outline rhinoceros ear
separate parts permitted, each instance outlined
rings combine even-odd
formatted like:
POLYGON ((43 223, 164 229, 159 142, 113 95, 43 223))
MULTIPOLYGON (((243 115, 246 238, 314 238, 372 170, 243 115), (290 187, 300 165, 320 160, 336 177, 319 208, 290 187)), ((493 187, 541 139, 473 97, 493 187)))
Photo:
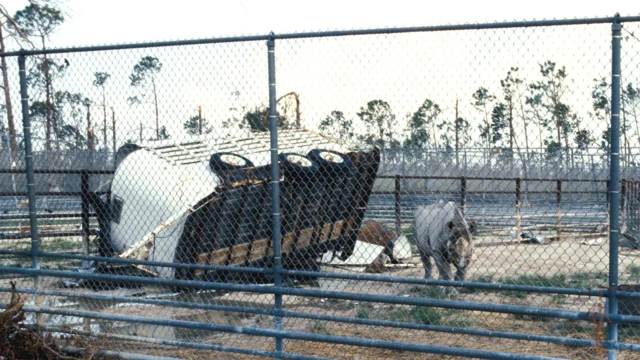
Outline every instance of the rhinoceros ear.
POLYGON ((449 230, 453 230, 453 229, 455 226, 454 222, 452 221, 450 221, 447 223, 447 227, 449 230))
POLYGON ((469 224, 469 230, 472 235, 473 235, 477 234, 478 230, 478 227, 476 222, 474 221, 470 221, 469 224))

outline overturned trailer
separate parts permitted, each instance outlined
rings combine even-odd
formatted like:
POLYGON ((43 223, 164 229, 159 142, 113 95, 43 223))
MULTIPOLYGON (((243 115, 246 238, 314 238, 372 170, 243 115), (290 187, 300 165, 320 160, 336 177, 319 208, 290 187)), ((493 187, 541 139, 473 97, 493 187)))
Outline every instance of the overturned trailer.
MULTIPOLYGON (((100 227, 99 247, 102 255, 112 254, 124 258, 175 263, 269 267, 273 258, 269 141, 269 133, 254 133, 240 136, 199 137, 183 142, 160 141, 137 145, 125 145, 118 151, 116 169, 111 185, 109 198, 101 202, 94 197, 92 202, 98 209, 100 227)), ((353 252, 378 168, 380 157, 379 148, 357 149, 339 144, 333 140, 307 130, 283 130, 279 134, 282 233, 281 240, 283 267, 299 269, 317 269, 317 261, 328 251, 342 259, 348 258, 353 252)), ((229 277, 230 273, 161 266, 140 267, 149 274, 167 278, 221 281, 229 277)))

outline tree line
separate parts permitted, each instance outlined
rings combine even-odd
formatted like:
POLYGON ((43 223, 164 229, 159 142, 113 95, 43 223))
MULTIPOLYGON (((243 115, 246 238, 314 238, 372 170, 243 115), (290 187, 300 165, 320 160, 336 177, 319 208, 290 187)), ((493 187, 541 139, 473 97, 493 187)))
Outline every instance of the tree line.
MULTIPOLYGON (((44 150, 79 149, 87 149, 94 152, 99 145, 106 149, 113 146, 114 152, 116 147, 116 118, 115 109, 106 102, 107 87, 112 75, 102 71, 94 71, 92 83, 101 93, 101 98, 95 100, 85 94, 56 88, 56 83, 65 76, 72 65, 67 59, 55 60, 46 54, 41 56, 30 56, 26 78, 29 94, 32 99, 37 99, 30 102, 29 111, 35 136, 44 137, 44 150), (95 133, 95 123, 102 120, 102 137, 95 133), (109 129, 111 133, 111 144, 109 144, 109 129), (96 109, 92 115, 92 107, 96 109)), ((31 1, 24 8, 11 15, 0 4, 0 52, 6 52, 5 42, 12 40, 24 47, 47 49, 47 43, 52 33, 65 22, 65 16, 54 1, 43 3, 31 1)), ((144 56, 135 64, 129 77, 129 82, 134 94, 126 99, 131 106, 150 103, 154 105, 156 123, 155 136, 151 139, 160 139, 169 137, 166 127, 160 125, 159 121, 156 79, 162 68, 160 60, 151 56, 144 56)), ((5 101, 0 110, 7 119, 7 125, 0 121, 0 135, 3 140, 1 147, 9 149, 14 154, 24 146, 17 136, 14 105, 12 101, 7 62, 5 57, 1 57, 2 85, 5 101)))
MULTIPOLYGON (((429 148, 455 152, 470 147, 493 149, 507 155, 542 147, 549 154, 562 156, 563 149, 573 149, 578 152, 594 147, 609 148, 610 84, 604 79, 595 79, 591 91, 590 107, 586 115, 580 114, 571 106, 569 97, 575 89, 565 67, 549 60, 538 64, 538 79, 526 81, 518 67, 511 67, 493 87, 480 86, 465 100, 455 99, 455 105, 446 108, 427 96, 415 110, 405 115, 401 123, 389 102, 381 99, 370 100, 358 110, 355 117, 350 117, 337 108, 320 120, 319 128, 323 133, 340 139, 354 139, 384 148, 429 148), (475 113, 471 115, 461 113, 460 101, 467 101, 475 113), (595 123, 606 127, 600 136, 593 133, 595 123), (499 89, 493 93, 490 88, 499 89)), ((111 74, 103 71, 94 71, 92 83, 100 95, 96 100, 82 93, 58 89, 56 84, 65 77, 72 65, 67 59, 52 59, 46 55, 31 56, 27 80, 32 99, 29 109, 37 134, 43 137, 45 150, 78 149, 116 148, 116 111, 107 101, 108 87, 112 80, 111 74), (102 133, 95 134, 99 121, 102 133)), ((5 52, 5 41, 10 38, 22 45, 45 49, 52 33, 66 21, 64 15, 54 2, 41 3, 33 1, 11 16, 0 4, 0 52, 5 52)), ((141 57, 133 67, 128 79, 132 94, 126 100, 130 106, 150 105, 155 121, 154 136, 144 136, 142 122, 137 140, 162 140, 171 136, 160 118, 159 109, 158 80, 164 70, 160 59, 149 55, 141 57)), ((635 137, 640 147, 640 88, 629 82, 622 91, 622 125, 623 147, 630 152, 635 137)), ((2 77, 5 103, 0 109, 7 119, 7 125, 0 121, 1 146, 9 149, 15 154, 21 146, 17 136, 6 58, 1 57, 2 77)), ((268 131, 268 109, 263 106, 230 108, 231 116, 223 122, 223 126, 248 129, 254 131, 268 131)), ((301 124, 300 95, 292 91, 278 99, 278 127, 290 128, 301 124)), ((202 107, 198 106, 198 113, 186 119, 182 126, 189 135, 212 133, 214 127, 202 114, 202 107)))
MULTIPOLYGON (((44 138, 44 150, 79 149, 96 151, 100 145, 105 149, 111 147, 116 151, 117 142, 115 109, 107 103, 107 89, 112 77, 108 72, 96 71, 91 84, 101 92, 98 100, 81 93, 58 89, 56 84, 67 75, 72 64, 66 59, 56 61, 45 55, 28 57, 31 61, 27 76, 27 83, 32 100, 29 109, 35 135, 44 138), (101 120, 102 134, 96 134, 96 124, 101 120), (109 144, 109 130, 113 144, 109 144)), ((23 9, 11 16, 0 4, 0 51, 5 53, 5 41, 10 38, 20 44, 45 50, 50 36, 66 19, 54 2, 40 3, 32 1, 23 9)), ((167 139, 171 136, 165 125, 161 124, 159 109, 158 79, 163 69, 163 63, 157 57, 143 56, 133 67, 128 79, 133 94, 126 99, 129 106, 151 105, 155 121, 154 136, 145 135, 145 128, 141 122, 137 139, 127 139, 126 142, 167 139)), ((0 148, 9 148, 14 154, 24 146, 17 136, 6 58, 2 57, 3 89, 5 93, 5 104, 0 109, 7 117, 7 127, 0 121, 0 135, 4 140, 0 148)), ((258 106, 251 109, 245 106, 240 109, 231 109, 234 115, 224 122, 224 126, 244 128, 256 131, 268 131, 268 109, 258 106)), ((202 108, 198 105, 198 115, 191 116, 183 124, 185 131, 191 135, 212 133, 213 127, 202 115, 202 108)), ((292 92, 278 99, 279 104, 291 98, 296 100, 297 124, 300 122, 299 96, 292 92)), ((280 126, 285 128, 290 126, 288 118, 283 115, 278 117, 280 126)))
MULTIPOLYGON (((347 118, 342 110, 334 110, 321 121, 320 129, 338 138, 349 139, 357 138, 365 143, 386 148, 426 148, 456 151, 470 146, 495 150, 505 154, 512 154, 516 151, 529 151, 535 148, 543 149, 550 155, 561 154, 563 149, 572 149, 579 152, 591 147, 609 148, 610 97, 610 84, 604 79, 595 79, 591 89, 590 107, 584 118, 569 104, 568 95, 574 90, 566 69, 551 60, 538 64, 540 79, 528 82, 519 76, 520 69, 513 66, 499 82, 499 93, 493 93, 482 85, 470 95, 470 104, 477 114, 474 118, 460 116, 459 99, 455 99, 452 115, 445 114, 442 105, 427 97, 415 111, 406 115, 405 127, 401 129, 396 115, 388 102, 380 99, 370 101, 359 109, 355 118, 347 118), (606 128, 599 137, 593 130, 601 125, 606 128), (477 124, 475 130, 470 124, 477 124)), ((640 146, 640 127, 638 123, 640 112, 640 88, 629 82, 622 91, 622 113, 621 130, 624 146, 630 153, 632 137, 637 137, 637 146, 640 146)))

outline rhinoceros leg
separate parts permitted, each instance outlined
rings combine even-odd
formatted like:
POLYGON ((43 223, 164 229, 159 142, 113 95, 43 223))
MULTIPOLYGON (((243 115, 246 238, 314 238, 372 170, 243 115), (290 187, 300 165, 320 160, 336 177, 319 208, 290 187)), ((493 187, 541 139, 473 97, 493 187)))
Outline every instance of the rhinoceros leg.
POLYGON ((455 279, 457 281, 464 281, 466 277, 467 267, 465 266, 459 266, 461 267, 457 267, 455 279))
POLYGON ((449 263, 444 255, 439 251, 434 251, 434 259, 439 272, 440 280, 453 280, 453 274, 449 263))
MULTIPOLYGON (((451 266, 447 259, 443 254, 439 252, 434 252, 434 259, 440 275, 439 279, 441 280, 450 281, 454 278, 451 266)), ((455 296, 459 294, 455 287, 449 286, 442 286, 441 289, 445 295, 450 296, 455 296)))
POLYGON ((425 279, 432 279, 432 271, 433 265, 432 265, 430 257, 424 254, 421 258, 423 265, 425 273, 424 276, 425 279))
POLYGON ((431 261, 430 256, 425 254, 422 250, 420 250, 421 260, 422 261, 425 273, 424 276, 425 279, 431 279, 432 277, 432 265, 431 261))

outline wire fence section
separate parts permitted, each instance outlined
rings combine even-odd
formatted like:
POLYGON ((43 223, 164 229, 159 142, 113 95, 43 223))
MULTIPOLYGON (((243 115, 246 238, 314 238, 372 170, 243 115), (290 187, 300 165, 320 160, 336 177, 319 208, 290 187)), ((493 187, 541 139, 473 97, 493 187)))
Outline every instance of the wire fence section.
POLYGON ((289 34, 5 53, 7 78, 0 135, 0 299, 7 312, 22 302, 21 330, 48 336, 59 355, 128 358, 252 358, 440 358, 444 356, 496 359, 589 358, 637 358, 640 347, 640 90, 638 17, 603 18, 289 34))

